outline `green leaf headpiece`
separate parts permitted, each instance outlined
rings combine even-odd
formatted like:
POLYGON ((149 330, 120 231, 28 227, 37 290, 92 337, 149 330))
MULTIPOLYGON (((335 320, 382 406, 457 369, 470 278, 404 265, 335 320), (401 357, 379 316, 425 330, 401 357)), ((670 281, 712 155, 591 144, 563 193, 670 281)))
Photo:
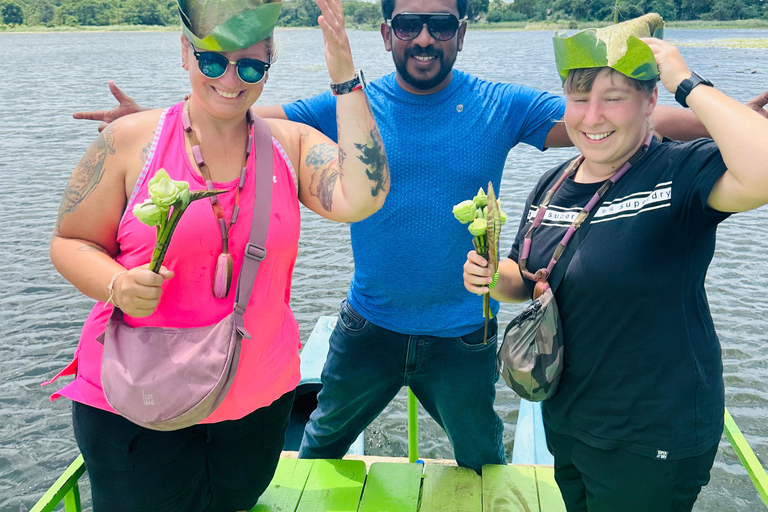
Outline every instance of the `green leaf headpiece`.
POLYGON ((245 49, 268 37, 276 24, 282 4, 280 0, 177 0, 184 34, 194 46, 203 50, 224 52, 245 49))
POLYGON ((642 37, 655 37, 663 40, 663 20, 659 14, 650 13, 641 17, 599 29, 587 29, 568 37, 565 32, 556 33, 553 40, 557 67, 560 78, 564 81, 571 69, 609 67, 631 78, 639 80, 650 80, 659 76, 658 68, 652 51, 648 45, 638 39, 642 37))

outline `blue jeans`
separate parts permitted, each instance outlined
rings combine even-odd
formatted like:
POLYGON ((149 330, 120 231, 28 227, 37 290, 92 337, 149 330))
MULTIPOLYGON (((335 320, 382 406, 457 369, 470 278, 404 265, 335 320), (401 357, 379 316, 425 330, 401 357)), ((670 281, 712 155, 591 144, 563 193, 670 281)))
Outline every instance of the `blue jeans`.
POLYGON ((495 320, 489 326, 488 344, 483 343, 483 328, 464 336, 451 338, 397 333, 372 324, 344 301, 341 306, 338 321, 329 341, 329 352, 321 377, 323 386, 318 396, 318 406, 312 414, 306 427, 299 454, 300 458, 341 458, 355 439, 383 410, 403 386, 409 386, 429 414, 445 431, 454 449, 454 455, 458 464, 479 472, 484 464, 507 464, 502 438, 503 424, 494 410, 495 386, 498 375, 496 366, 497 324, 495 320))

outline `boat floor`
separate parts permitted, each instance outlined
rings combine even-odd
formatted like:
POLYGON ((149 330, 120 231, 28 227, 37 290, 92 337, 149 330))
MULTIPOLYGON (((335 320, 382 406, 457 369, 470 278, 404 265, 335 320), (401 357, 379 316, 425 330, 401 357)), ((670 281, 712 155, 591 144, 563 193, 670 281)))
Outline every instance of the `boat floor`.
POLYGON ((406 459, 360 456, 348 457, 342 460, 318 460, 296 459, 294 454, 286 452, 280 461, 275 475, 270 485, 251 512, 546 512, 566 512, 550 466, 484 465, 482 478, 470 469, 458 467, 451 461, 426 460, 424 465, 408 463, 406 459))

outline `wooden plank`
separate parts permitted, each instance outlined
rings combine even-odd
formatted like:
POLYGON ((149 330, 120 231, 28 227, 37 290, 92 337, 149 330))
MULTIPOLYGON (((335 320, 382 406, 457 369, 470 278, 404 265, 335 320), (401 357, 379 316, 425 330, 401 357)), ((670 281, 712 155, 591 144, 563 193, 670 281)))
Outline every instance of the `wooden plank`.
POLYGON ((470 468, 433 465, 429 465, 425 467, 425 471, 420 512, 479 512, 482 508, 482 478, 470 468))
POLYGON ((259 499, 255 507, 250 512, 295 512, 303 492, 314 461, 305 459, 287 459, 283 458, 279 462, 274 476, 269 486, 259 499))
POLYGON ((539 504, 541 512, 567 512, 563 502, 561 494, 554 478, 554 469, 550 466, 535 466, 539 500, 539 504))
POLYGON ((366 470, 364 461, 342 460, 315 460, 296 512, 356 512, 358 507, 366 475, 366 470))
POLYGON ((531 402, 521 399, 518 412, 511 464, 531 464, 554 465, 554 460, 546 445, 546 438, 541 413, 541 402, 531 402))
POLYGON ((513 465, 487 465, 483 467, 482 488, 483 512, 539 512, 540 508, 535 469, 531 466, 513 465))
POLYGON ((358 512, 417 512, 423 473, 423 466, 419 464, 387 463, 378 462, 371 465, 366 480, 360 507, 358 512))

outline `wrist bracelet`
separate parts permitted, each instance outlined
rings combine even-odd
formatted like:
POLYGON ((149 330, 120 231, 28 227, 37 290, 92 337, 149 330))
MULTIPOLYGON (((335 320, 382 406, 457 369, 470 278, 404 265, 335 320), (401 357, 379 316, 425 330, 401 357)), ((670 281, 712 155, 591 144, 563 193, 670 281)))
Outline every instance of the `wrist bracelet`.
POLYGON ((498 271, 494 273, 492 281, 489 285, 488 287, 489 291, 493 289, 497 283, 497 282, 499 278, 499 273, 498 271))
POLYGON ((123 270, 118 272, 113 275, 109 284, 107 288, 109 291, 109 296, 107 300, 104 304, 103 309, 110 304, 116 307, 118 307, 114 300, 114 285, 118 277, 123 274, 127 272, 127 270, 123 270))

